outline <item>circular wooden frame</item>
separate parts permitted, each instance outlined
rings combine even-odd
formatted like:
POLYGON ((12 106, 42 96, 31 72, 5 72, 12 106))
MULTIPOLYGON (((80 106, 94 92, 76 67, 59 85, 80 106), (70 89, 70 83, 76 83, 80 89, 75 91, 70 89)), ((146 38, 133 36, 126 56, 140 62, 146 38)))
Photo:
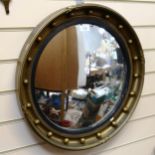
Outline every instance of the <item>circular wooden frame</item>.
POLYGON ((70 7, 60 10, 49 16, 34 29, 24 46, 18 63, 17 72, 17 76, 16 80, 17 84, 17 94, 23 110, 24 114, 32 128, 44 139, 50 143, 62 148, 66 149, 77 150, 90 148, 103 143, 110 139, 114 135, 116 134, 125 123, 131 115, 136 106, 140 96, 142 89, 144 78, 144 58, 143 54, 142 49, 137 36, 132 28, 126 20, 120 15, 114 11, 106 7, 104 7, 99 5, 85 4, 70 7), (89 20, 96 20, 105 23, 114 29, 116 33, 120 35, 127 50, 130 61, 130 73, 129 84, 128 89, 122 104, 117 112, 110 118, 108 122, 97 129, 88 133, 84 133, 76 135, 68 134, 60 132, 56 130, 47 124, 38 113, 35 106, 33 102, 32 92, 31 88, 32 82, 32 69, 33 61, 38 51, 38 49, 41 44, 45 39, 50 32, 56 31, 65 24, 69 22, 68 27, 74 21, 78 21, 79 24, 81 20, 86 18, 89 20))

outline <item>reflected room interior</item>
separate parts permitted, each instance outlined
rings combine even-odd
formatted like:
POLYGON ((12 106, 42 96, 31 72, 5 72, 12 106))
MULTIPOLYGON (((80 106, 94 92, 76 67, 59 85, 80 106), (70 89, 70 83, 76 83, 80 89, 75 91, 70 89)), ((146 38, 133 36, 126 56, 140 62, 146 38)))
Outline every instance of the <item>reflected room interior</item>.
POLYGON ((62 128, 78 129, 93 126, 102 121, 106 120, 119 104, 124 87, 127 67, 124 59, 123 52, 116 38, 105 29, 91 24, 80 24, 73 26, 71 26, 61 31, 50 40, 44 49, 37 64, 35 76, 35 81, 34 85, 35 89, 35 99, 42 113, 48 120, 62 128))

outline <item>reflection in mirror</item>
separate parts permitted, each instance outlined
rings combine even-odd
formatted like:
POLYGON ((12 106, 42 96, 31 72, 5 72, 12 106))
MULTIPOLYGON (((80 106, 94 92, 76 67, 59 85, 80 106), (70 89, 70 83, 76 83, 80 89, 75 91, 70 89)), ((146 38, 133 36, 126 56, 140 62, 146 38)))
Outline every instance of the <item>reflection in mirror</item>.
POLYGON ((35 101, 39 106, 40 110, 45 118, 50 122, 61 128, 77 129, 86 128, 93 126, 95 126, 102 121, 103 123, 116 109, 116 107, 120 106, 121 97, 125 87, 126 74, 127 70, 127 66, 124 60, 123 52, 115 37, 111 35, 108 31, 103 28, 89 24, 79 24, 67 28, 58 33, 55 37, 50 40, 42 52, 37 64, 35 75, 35 80, 34 84, 35 90, 35 101))

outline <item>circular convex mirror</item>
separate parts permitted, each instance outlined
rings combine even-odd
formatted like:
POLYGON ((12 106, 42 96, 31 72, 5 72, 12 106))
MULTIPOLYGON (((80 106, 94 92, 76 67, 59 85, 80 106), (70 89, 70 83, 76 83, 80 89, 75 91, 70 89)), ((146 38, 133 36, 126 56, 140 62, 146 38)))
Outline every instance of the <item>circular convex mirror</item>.
POLYGON ((50 143, 62 148, 76 150, 90 148, 105 142, 118 132, 127 120, 133 111, 138 101, 142 89, 144 74, 144 58, 141 46, 137 37, 134 31, 127 21, 120 15, 111 9, 98 5, 84 4, 63 9, 48 17, 34 29, 23 48, 20 58, 17 71, 17 90, 23 111, 28 121, 34 130, 44 139, 50 143))

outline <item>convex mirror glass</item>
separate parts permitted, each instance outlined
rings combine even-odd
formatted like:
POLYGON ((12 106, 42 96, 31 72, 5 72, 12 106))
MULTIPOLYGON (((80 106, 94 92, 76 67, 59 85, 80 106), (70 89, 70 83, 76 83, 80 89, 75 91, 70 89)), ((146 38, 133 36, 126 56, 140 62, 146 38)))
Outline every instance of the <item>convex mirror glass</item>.
POLYGON ((79 130, 94 127, 98 124, 105 121, 114 112, 121 102, 121 98, 125 92, 125 82, 127 75, 127 65, 121 48, 115 37, 102 27, 89 24, 77 24, 77 25, 66 28, 54 36, 47 44, 43 50, 37 62, 34 78, 34 99, 41 112, 47 120, 48 122, 65 129, 77 129, 79 130))

